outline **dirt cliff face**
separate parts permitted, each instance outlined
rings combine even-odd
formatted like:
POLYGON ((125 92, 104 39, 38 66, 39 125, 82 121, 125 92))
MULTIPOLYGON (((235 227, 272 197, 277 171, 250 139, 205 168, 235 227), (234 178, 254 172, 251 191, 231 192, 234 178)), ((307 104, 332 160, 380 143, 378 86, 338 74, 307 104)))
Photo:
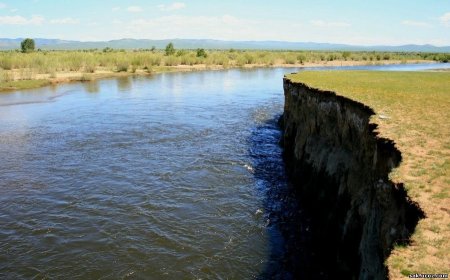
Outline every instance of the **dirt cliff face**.
POLYGON ((418 221, 424 215, 418 205, 410 200, 402 184, 396 184, 389 180, 388 173, 401 162, 401 154, 391 140, 379 138, 375 132, 376 125, 369 123, 369 117, 374 114, 372 109, 362 104, 326 91, 311 88, 304 84, 293 83, 285 77, 284 81, 285 103, 284 114, 282 118, 284 155, 289 175, 299 192, 303 201, 313 214, 316 240, 320 240, 324 262, 330 271, 348 279, 385 279, 388 274, 384 262, 395 244, 406 244, 418 221))

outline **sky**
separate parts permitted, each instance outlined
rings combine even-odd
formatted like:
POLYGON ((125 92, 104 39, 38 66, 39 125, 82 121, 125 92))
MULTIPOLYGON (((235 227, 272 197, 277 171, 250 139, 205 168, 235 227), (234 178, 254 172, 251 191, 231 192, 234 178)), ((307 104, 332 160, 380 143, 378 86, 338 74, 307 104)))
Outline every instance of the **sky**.
POLYGON ((155 1, 133 0, 129 1, 105 0, 0 0, 0 38, 21 38, 25 37, 88 41, 99 41, 125 38, 146 39, 172 39, 176 38, 193 39, 252 40, 260 41, 269 40, 299 42, 341 43, 359 45, 383 45, 428 44, 439 46, 450 46, 450 0, 283 0, 213 0, 203 1, 197 0, 155 1))

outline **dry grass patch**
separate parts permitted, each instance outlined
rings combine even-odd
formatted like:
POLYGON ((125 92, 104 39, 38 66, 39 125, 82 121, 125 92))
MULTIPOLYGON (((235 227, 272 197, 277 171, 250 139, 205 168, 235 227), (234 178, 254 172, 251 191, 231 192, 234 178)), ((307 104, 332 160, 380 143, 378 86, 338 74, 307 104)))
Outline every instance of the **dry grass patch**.
POLYGON ((391 279, 403 278, 410 273, 449 273, 450 263, 450 104, 450 72, 389 72, 355 71, 306 71, 288 76, 292 81, 305 83, 313 87, 333 91, 338 94, 363 103, 373 108, 376 113, 370 121, 377 124, 380 136, 394 140, 403 157, 402 163, 389 175, 393 181, 404 183, 410 197, 419 203, 427 217, 419 222, 412 237, 412 245, 407 247, 395 247, 387 262, 391 279))

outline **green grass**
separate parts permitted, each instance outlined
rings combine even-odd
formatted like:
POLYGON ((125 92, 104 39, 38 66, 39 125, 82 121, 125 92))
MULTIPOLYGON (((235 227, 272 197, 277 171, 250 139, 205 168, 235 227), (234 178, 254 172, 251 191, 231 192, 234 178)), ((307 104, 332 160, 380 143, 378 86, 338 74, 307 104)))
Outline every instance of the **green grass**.
POLYGON ((412 274, 413 274, 410 270, 406 269, 402 269, 401 272, 402 275, 404 276, 408 276, 412 274))
POLYGON ((51 83, 47 80, 19 80, 17 81, 12 81, 0 83, 0 93, 4 90, 20 90, 25 89, 36 88, 48 85, 51 83))
POLYGON ((315 88, 333 91, 340 95, 363 103, 373 108, 376 113, 370 121, 379 125, 378 130, 380 136, 394 140, 403 157, 402 163, 390 175, 391 179, 397 182, 403 182, 413 200, 417 201, 428 217, 420 221, 412 238, 412 246, 396 246, 387 261, 391 278, 400 278, 411 271, 427 273, 448 273, 448 264, 450 260, 450 231, 448 227, 450 220, 450 197, 448 192, 450 176, 450 72, 398 72, 354 71, 306 71, 286 76, 294 82, 301 82, 315 88), (381 114, 389 118, 380 118, 381 114))

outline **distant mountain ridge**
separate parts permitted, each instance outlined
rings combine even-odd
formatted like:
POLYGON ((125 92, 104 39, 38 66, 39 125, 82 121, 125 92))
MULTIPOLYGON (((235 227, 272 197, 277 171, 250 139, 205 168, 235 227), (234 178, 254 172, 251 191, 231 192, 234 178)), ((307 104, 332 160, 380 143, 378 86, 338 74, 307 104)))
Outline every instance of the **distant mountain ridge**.
MULTIPOLYGON (((446 53, 450 52, 450 46, 444 46, 440 47, 431 45, 416 45, 412 44, 397 46, 387 46, 383 45, 369 46, 364 46, 341 44, 326 43, 306 42, 265 41, 231 41, 207 39, 166 39, 162 40, 140 39, 124 39, 105 41, 76 41, 55 39, 35 38, 36 48, 48 50, 65 50, 88 49, 102 49, 106 47, 117 49, 149 49, 153 46, 159 49, 163 49, 170 41, 174 44, 176 48, 185 49, 194 49, 198 48, 213 49, 241 49, 264 50, 322 50, 330 51, 334 50, 339 51, 379 51, 402 52, 433 52, 446 53)), ((0 38, 0 50, 7 50, 18 49, 23 38, 17 38, 13 39, 5 38, 0 38)))

